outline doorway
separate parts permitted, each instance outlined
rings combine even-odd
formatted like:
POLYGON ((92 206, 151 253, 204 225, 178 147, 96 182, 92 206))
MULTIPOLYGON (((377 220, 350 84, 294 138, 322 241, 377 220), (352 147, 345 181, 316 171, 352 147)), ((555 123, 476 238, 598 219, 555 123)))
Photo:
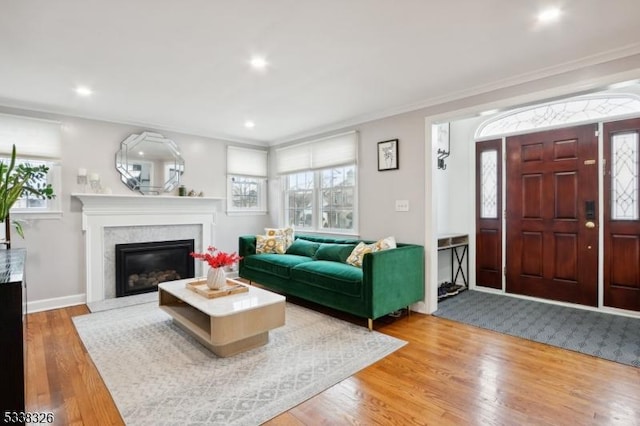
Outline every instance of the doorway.
POLYGON ((598 152, 597 125, 587 125, 507 137, 506 143, 506 292, 591 306, 598 306, 598 168, 597 164, 598 152))

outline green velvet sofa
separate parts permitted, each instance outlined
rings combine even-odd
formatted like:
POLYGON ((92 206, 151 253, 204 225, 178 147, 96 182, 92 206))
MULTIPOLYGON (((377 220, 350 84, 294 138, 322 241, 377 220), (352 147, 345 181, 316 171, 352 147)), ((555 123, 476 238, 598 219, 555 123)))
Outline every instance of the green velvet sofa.
POLYGON ((372 328, 373 320, 422 300, 424 296, 424 247, 411 244, 397 244, 397 248, 365 254, 362 260, 362 268, 347 264, 346 260, 359 240, 349 239, 338 239, 307 235, 296 235, 294 244, 283 254, 256 254, 256 236, 240 236, 238 254, 243 257, 239 264, 239 276, 280 293, 287 294, 368 319, 368 327, 372 328))

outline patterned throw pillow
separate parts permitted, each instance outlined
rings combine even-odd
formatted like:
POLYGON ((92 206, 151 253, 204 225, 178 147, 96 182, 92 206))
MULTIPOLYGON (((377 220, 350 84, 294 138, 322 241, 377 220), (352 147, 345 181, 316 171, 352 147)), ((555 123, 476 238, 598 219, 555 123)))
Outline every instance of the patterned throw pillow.
POLYGON ((276 236, 256 235, 256 253, 259 254, 271 253, 280 254, 284 254, 286 250, 285 247, 285 242, 283 236, 276 236))
POLYGON ((390 249, 397 248, 395 237, 391 236, 378 240, 375 244, 376 250, 374 251, 378 251, 390 249))
POLYGON ((370 253, 377 251, 375 244, 365 244, 364 242, 360 242, 354 249, 349 256, 345 262, 353 266, 360 267, 361 269, 363 260, 365 254, 370 253))
POLYGON ((363 242, 359 243, 352 252, 350 256, 347 258, 346 263, 358 267, 362 267, 363 258, 366 253, 371 253, 384 250, 390 249, 397 248, 395 237, 391 236, 379 240, 371 244, 367 244, 363 242))
POLYGON ((265 228, 265 236, 280 236, 284 238, 285 250, 290 247, 294 240, 294 231, 293 227, 289 227, 285 228, 265 228))

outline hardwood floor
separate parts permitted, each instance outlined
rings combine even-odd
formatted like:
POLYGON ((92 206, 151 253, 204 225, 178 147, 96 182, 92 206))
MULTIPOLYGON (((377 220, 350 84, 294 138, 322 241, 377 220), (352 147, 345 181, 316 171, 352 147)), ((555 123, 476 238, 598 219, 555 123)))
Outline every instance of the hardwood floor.
MULTIPOLYGON (((640 425, 640 369, 430 316, 413 313, 398 319, 386 318, 375 322, 375 330, 409 341, 406 346, 377 363, 271 420, 268 425, 399 424, 469 425, 478 424, 536 424, 563 425, 611 424, 640 425)), ((27 411, 54 412, 56 425, 118 425, 123 423, 110 395, 79 338, 70 317, 87 313, 88 309, 84 305, 28 315, 27 372, 27 411)))

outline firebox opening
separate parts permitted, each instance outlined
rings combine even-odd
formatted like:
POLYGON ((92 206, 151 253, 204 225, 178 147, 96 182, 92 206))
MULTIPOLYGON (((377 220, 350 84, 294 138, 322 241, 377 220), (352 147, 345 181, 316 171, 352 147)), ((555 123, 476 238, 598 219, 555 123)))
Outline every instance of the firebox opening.
POLYGON ((116 297, 120 297, 149 292, 157 291, 157 285, 162 282, 194 277, 194 260, 189 254, 194 251, 194 239, 189 240, 181 240, 124 244, 116 244, 116 297))

